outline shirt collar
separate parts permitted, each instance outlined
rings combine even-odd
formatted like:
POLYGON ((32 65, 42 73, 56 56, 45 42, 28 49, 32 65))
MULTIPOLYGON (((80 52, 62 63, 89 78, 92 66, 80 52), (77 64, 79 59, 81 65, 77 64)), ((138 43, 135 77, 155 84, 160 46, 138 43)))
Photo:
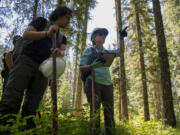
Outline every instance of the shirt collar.
POLYGON ((103 48, 102 50, 99 50, 101 49, 96 46, 96 45, 93 45, 94 48, 99 51, 104 51, 105 49, 103 45, 103 48))

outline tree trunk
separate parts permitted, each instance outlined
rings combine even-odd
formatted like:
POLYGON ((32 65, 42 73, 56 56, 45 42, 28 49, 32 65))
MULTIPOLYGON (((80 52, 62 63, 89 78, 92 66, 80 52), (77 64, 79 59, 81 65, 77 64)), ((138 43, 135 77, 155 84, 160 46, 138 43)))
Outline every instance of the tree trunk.
POLYGON ((177 8, 180 4, 180 1, 178 0, 176 0, 175 5, 177 8))
POLYGON ((82 83, 81 78, 81 74, 79 71, 78 75, 78 79, 77 88, 75 100, 75 109, 80 109, 82 105, 81 102, 82 104, 82 83))
POLYGON ((45 2, 46 1, 42 0, 41 9, 42 7, 42 17, 45 17, 45 10, 44 5, 45 7, 45 2))
POLYGON ((73 75, 72 72, 71 68, 72 70, 72 66, 70 61, 68 61, 68 63, 66 64, 68 64, 67 68, 69 69, 68 72, 68 82, 69 86, 68 84, 68 90, 71 91, 72 91, 73 80, 72 79, 73 75))
POLYGON ((148 97, 147 88, 147 81, 145 68, 144 59, 144 53, 142 43, 142 36, 140 22, 138 7, 138 2, 134 0, 133 1, 135 7, 136 23, 137 29, 137 33, 139 45, 140 60, 141 70, 141 77, 143 89, 143 93, 144 107, 144 121, 146 121, 150 120, 149 107, 148 97))
POLYGON ((37 12, 38 4, 39 0, 34 0, 33 13, 33 21, 37 16, 37 12))
POLYGON ((159 84, 154 84, 153 87, 153 98, 155 109, 155 117, 158 121, 159 120, 162 118, 161 111, 162 113, 161 108, 162 108, 161 105, 161 100, 160 91, 159 84))
MULTIPOLYGON (((86 0, 85 9, 84 22, 82 28, 83 26, 82 31, 82 37, 81 42, 82 40, 81 44, 80 55, 81 58, 82 53, 85 48, 86 45, 87 31, 88 15, 89 14, 88 10, 89 12, 89 6, 86 0)), ((75 101, 75 109, 77 109, 81 107, 82 97, 82 90, 83 86, 82 85, 81 74, 80 69, 78 75, 78 80, 77 85, 78 83, 77 87, 76 96, 75 100, 79 100, 80 101, 75 101)))
POLYGON ((154 113, 155 118, 158 120, 162 119, 162 96, 160 80, 160 70, 158 64, 157 66, 157 61, 155 57, 152 61, 152 65, 154 65, 153 69, 156 69, 152 71, 151 71, 149 75, 150 79, 152 82, 151 88, 152 90, 151 92, 153 96, 154 113))
MULTIPOLYGON (((119 95, 119 120, 121 121, 122 120, 121 111, 121 86, 120 88, 121 84, 120 86, 121 81, 119 77, 118 81, 118 85, 119 95)), ((118 76, 120 76, 120 69, 118 72, 118 76)), ((119 62, 118 65, 119 66, 120 66, 119 62)))
MULTIPOLYGON (((74 75, 73 89, 72 87, 73 91, 73 95, 72 106, 74 109, 74 102, 76 89, 77 79, 77 67, 78 55, 78 51, 76 51, 75 62, 74 75)), ((77 49, 76 48, 76 50, 77 50, 77 49)))
POLYGON ((160 65, 161 85, 162 92, 163 110, 163 119, 164 119, 163 123, 167 125, 171 125, 173 127, 177 126, 176 125, 176 120, 174 112, 173 99, 171 86, 170 73, 168 57, 166 45, 166 41, 164 31, 163 22, 161 13, 161 9, 160 5, 159 0, 152 0, 153 4, 153 9, 155 21, 156 31, 157 42, 158 48, 159 61, 160 65))
POLYGON ((116 5, 116 12, 117 28, 117 34, 118 46, 120 49, 120 81, 121 79, 120 85, 121 93, 120 91, 121 95, 121 111, 122 119, 123 121, 127 121, 128 119, 128 105, 127 100, 126 83, 126 79, 124 59, 124 40, 120 40, 120 38, 119 31, 122 30, 122 26, 121 13, 121 0, 117 0, 115 1, 116 5))
POLYGON ((64 4, 64 0, 57 0, 57 7, 60 6, 62 6, 64 4))

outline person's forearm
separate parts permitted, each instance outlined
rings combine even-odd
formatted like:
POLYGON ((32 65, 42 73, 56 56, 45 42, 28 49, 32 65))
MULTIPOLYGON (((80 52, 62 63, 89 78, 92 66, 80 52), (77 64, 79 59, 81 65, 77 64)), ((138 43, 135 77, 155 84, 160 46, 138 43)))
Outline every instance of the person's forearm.
POLYGON ((23 39, 26 40, 39 40, 44 38, 47 37, 47 31, 25 31, 23 34, 23 39))
POLYGON ((92 66, 90 65, 82 65, 84 66, 80 66, 80 71, 83 72, 87 72, 91 70, 92 70, 92 66))
POLYGON ((8 53, 7 55, 6 53, 5 60, 5 61, 9 70, 12 68, 13 64, 13 60, 12 55, 8 53))
POLYGON ((8 69, 10 70, 11 69, 13 65, 13 61, 9 62, 11 63, 7 63, 8 69))

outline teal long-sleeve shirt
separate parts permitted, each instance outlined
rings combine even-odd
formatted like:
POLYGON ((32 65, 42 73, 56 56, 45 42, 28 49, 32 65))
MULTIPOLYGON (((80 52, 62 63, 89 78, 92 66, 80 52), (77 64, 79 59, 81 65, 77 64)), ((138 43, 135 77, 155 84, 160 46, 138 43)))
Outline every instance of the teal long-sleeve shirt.
MULTIPOLYGON (((93 70, 95 74, 95 82, 99 84, 105 85, 109 86, 107 85, 112 85, 112 82, 110 74, 109 67, 103 66, 105 67, 101 67, 93 69, 93 70)), ((102 53, 104 52, 113 53, 117 54, 115 55, 118 56, 118 50, 106 50, 104 47, 102 50, 95 45, 94 45, 90 47, 85 49, 83 52, 82 57, 80 59, 80 63, 81 67, 83 65, 88 65, 89 62, 91 57, 93 54, 91 47, 95 48, 95 49, 97 53, 102 52, 102 53)), ((90 76, 89 74, 88 78, 92 78, 91 74, 90 76)))

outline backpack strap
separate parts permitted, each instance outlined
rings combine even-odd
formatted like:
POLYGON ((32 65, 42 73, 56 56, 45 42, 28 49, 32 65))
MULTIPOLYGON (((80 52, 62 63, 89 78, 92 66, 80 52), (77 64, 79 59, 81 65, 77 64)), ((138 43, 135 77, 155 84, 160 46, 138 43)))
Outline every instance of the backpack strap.
MULTIPOLYGON (((97 57, 97 53, 95 48, 93 47, 89 48, 91 49, 92 55, 90 56, 90 60, 88 60, 87 65, 91 64, 97 57)), ((81 73, 81 78, 83 82, 84 86, 85 84, 85 82, 88 76, 91 75, 91 69, 90 71, 84 72, 81 73)), ((85 89, 84 88, 84 90, 85 90, 85 89)))
POLYGON ((59 30, 58 33, 56 40, 57 38, 56 43, 56 45, 59 49, 61 42, 62 44, 63 38, 63 36, 59 30))
POLYGON ((46 27, 45 25, 44 31, 48 31, 51 24, 50 21, 47 20, 46 27))
POLYGON ((92 56, 91 54, 90 59, 90 60, 88 64, 88 65, 92 63, 93 63, 93 62, 98 56, 97 57, 98 54, 95 48, 93 47, 91 47, 92 56))

